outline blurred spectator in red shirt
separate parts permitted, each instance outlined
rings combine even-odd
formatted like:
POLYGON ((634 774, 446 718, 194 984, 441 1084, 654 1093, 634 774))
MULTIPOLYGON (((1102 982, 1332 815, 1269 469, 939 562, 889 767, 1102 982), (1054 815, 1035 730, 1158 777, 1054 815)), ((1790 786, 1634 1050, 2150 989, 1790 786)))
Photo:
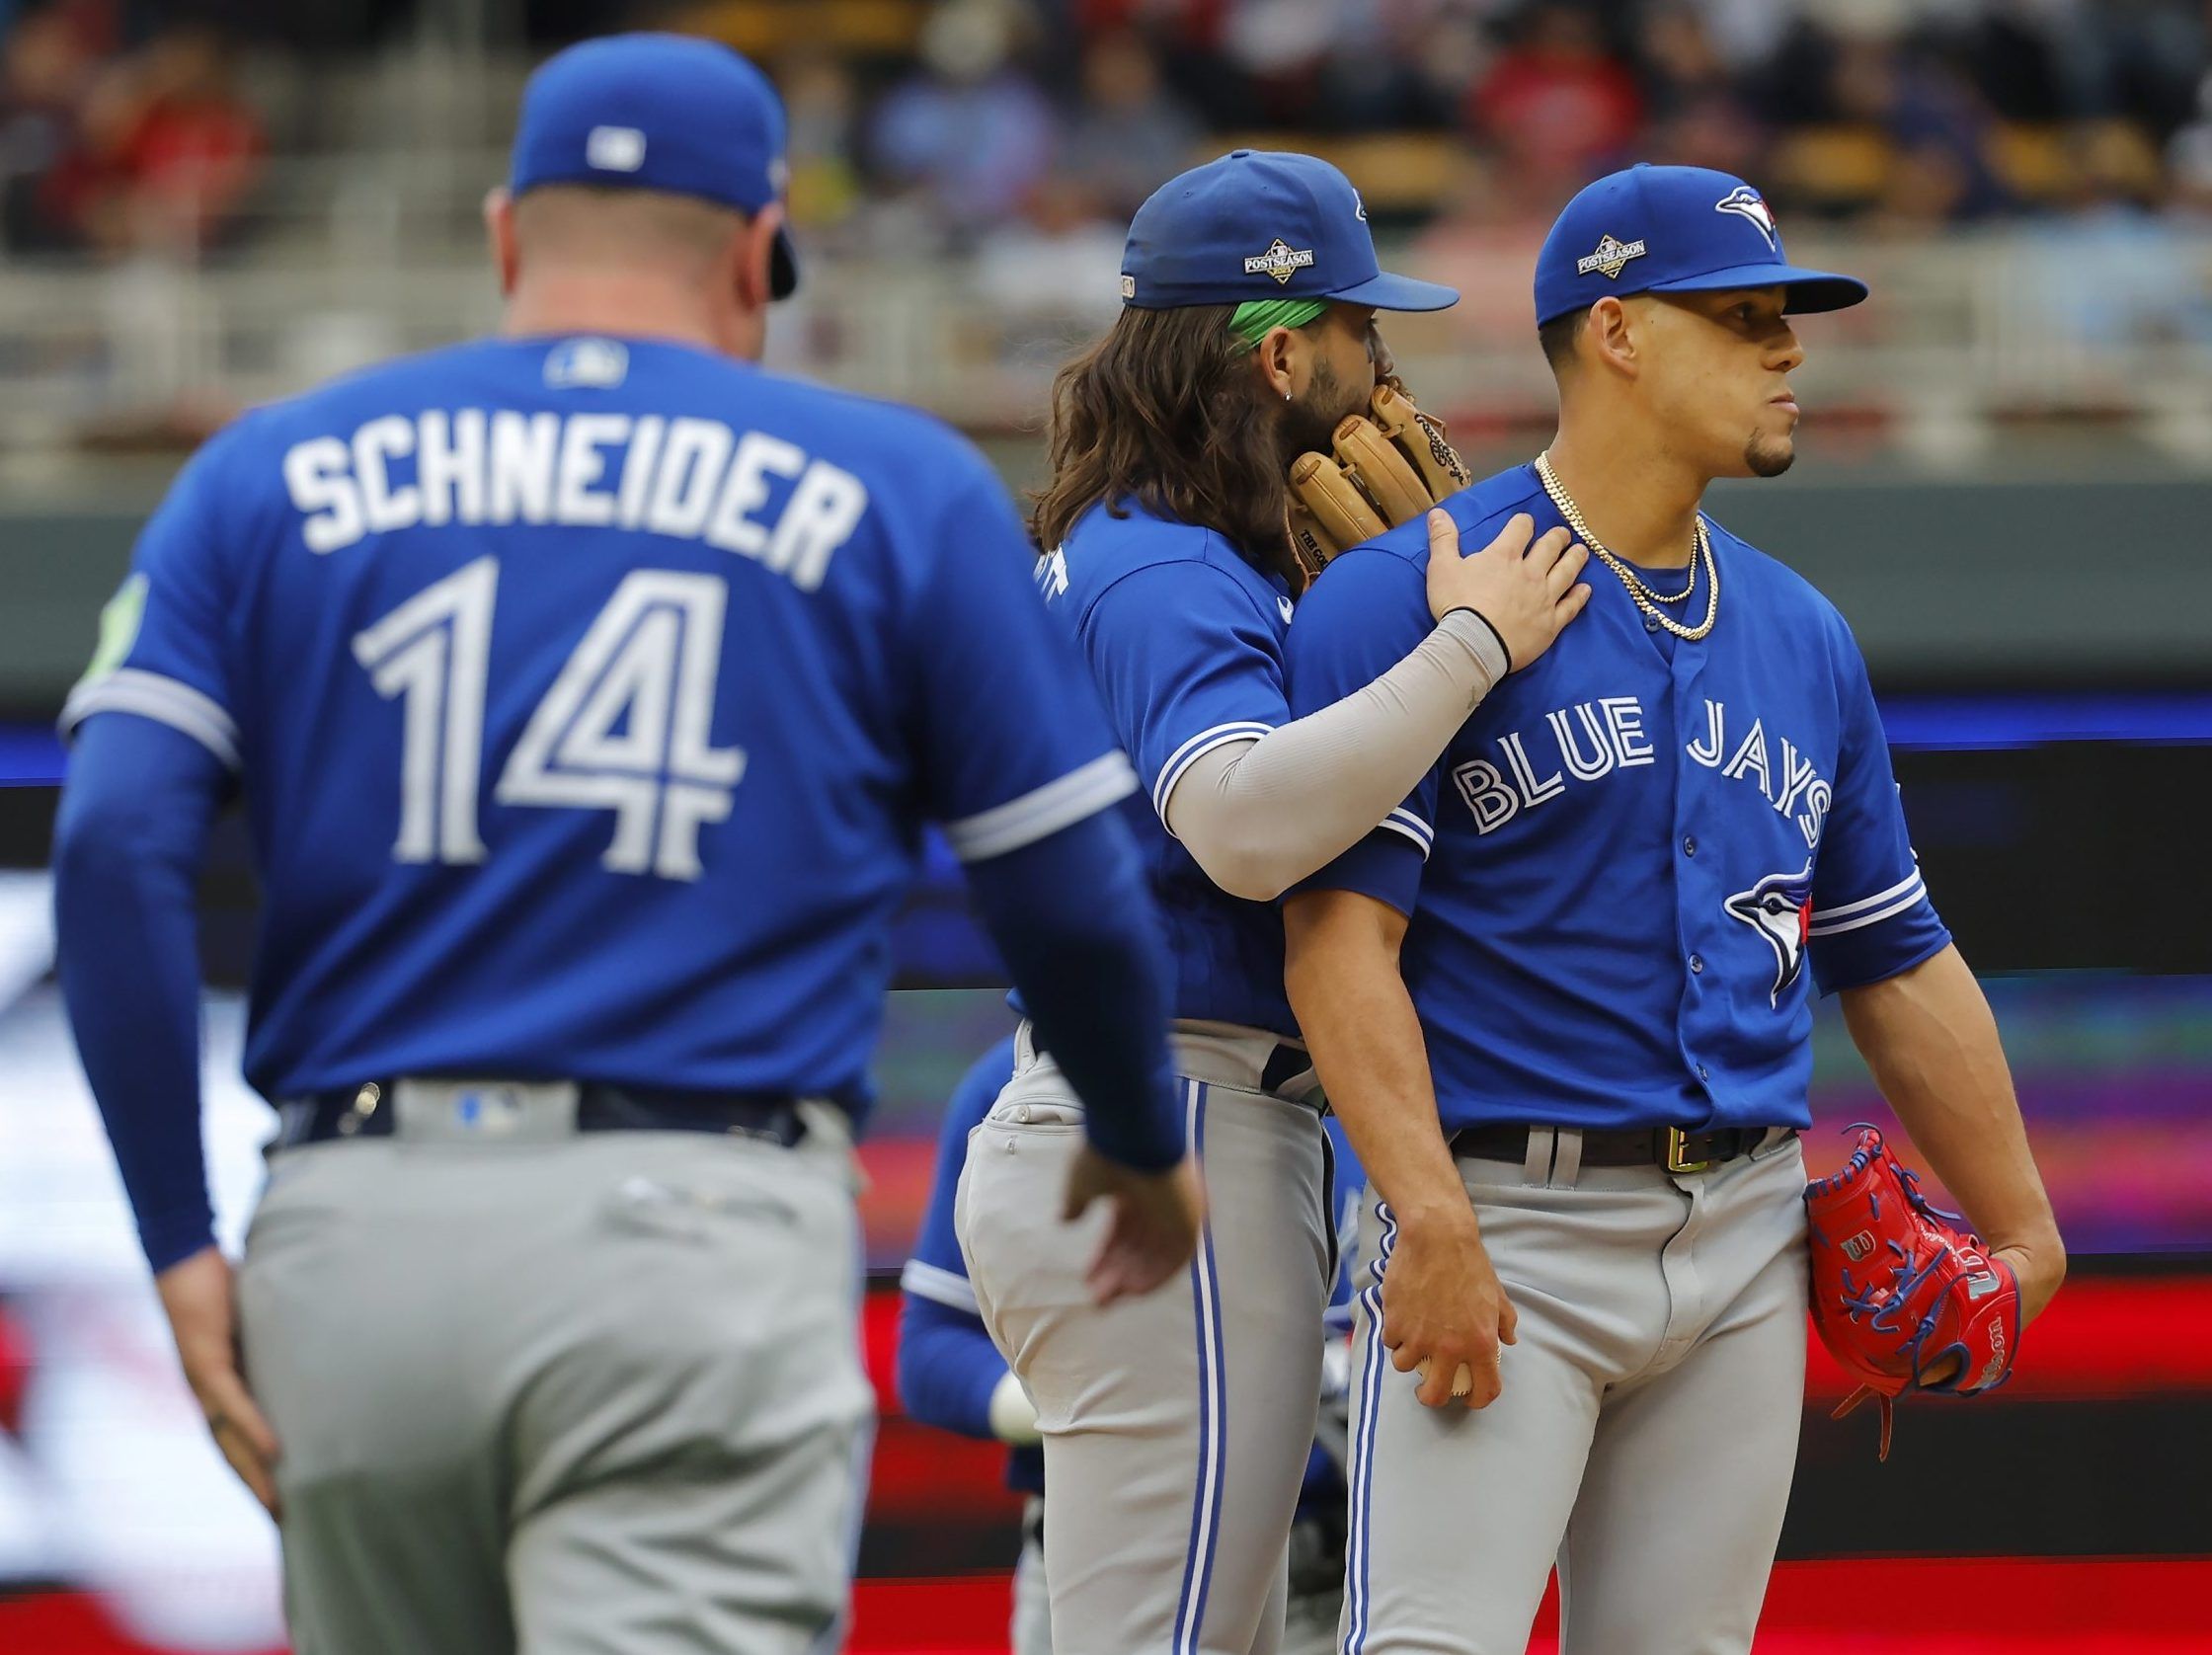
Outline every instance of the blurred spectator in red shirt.
POLYGON ((181 29, 160 36, 103 76, 88 96, 81 116, 79 148, 59 165, 46 183, 45 201, 83 243, 114 256, 151 250, 190 255, 213 243, 233 222, 259 173, 266 143, 258 118, 234 90, 227 44, 209 30, 181 29))
POLYGON ((1511 164, 1544 180, 1563 199, 1574 188, 1629 154, 1641 124, 1644 102, 1630 70, 1611 54, 1598 17, 1578 5, 1543 4, 1529 12, 1520 22, 1515 39, 1471 91, 1466 114, 1472 127, 1499 147, 1511 164))

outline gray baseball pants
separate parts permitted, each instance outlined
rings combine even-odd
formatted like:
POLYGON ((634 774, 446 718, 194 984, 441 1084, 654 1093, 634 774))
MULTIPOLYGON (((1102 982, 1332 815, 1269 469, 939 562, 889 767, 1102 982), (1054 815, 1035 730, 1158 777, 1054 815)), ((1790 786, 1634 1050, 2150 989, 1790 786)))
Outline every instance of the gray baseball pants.
MULTIPOLYGON (((1051 1615, 1042 1545, 1026 1537, 1014 1570, 1012 1586, 1011 1655, 1053 1655, 1051 1615)), ((1288 1599, 1280 1655, 1330 1655, 1335 1646, 1342 1600, 1341 1581, 1304 1597, 1294 1592, 1288 1599)), ((1042 1501, 1032 1496, 1031 1507, 1042 1507, 1042 1501)))
POLYGON ((792 1655, 834 1648, 844 1612, 873 1403, 857 1350, 858 1249, 849 1142, 827 1111, 800 1147, 677 1131, 576 1135, 553 1107, 528 1106, 487 1137, 444 1119, 435 1083, 401 1082, 398 1136, 281 1150, 248 1237, 239 1290, 247 1379, 278 1435, 285 1602, 297 1655, 792 1655))
POLYGON ((1743 1655, 1751 1646, 1793 1473, 1805 1373, 1807 1277, 1802 1158, 1794 1135, 1775 1131, 1754 1154, 1698 1174, 1670 1174, 1655 1167, 1579 1168, 1579 1133, 1534 1133, 1527 1165, 1463 1158, 1460 1165, 1491 1259, 1518 1314, 1518 1342, 1502 1351, 1502 1395, 1482 1411, 1422 1406, 1413 1375, 1396 1372, 1377 1334, 1395 1230, 1387 1206, 1369 1199, 1363 1230, 1353 1394, 1350 1536, 1341 1655, 1521 1655, 1554 1560, 1562 1592, 1562 1655, 1743 1655))
POLYGON ((1038 1405, 1049 1495, 1045 1558, 1055 1655, 1278 1655, 1284 1630, 1288 1536, 1316 1421, 1322 1318, 1332 1268, 1325 1149, 1309 1073, 1278 1096, 1258 1086, 1274 1037, 1213 1025, 1177 1025, 1176 1062, 1211 1203, 1203 1246, 1188 1272, 1146 1297, 1098 1309, 1082 1284, 1105 1215, 1065 1225, 1059 1216, 1067 1169, 1082 1143, 1081 1109, 1056 1064, 1019 1040, 1014 1076, 973 1136, 959 1188, 955 1221, 985 1324, 1038 1405))

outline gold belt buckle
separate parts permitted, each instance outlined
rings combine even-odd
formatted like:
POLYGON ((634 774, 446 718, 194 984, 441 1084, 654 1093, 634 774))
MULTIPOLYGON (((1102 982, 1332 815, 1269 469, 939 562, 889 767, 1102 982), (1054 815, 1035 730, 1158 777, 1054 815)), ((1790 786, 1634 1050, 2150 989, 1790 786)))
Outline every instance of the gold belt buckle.
POLYGON ((1711 1160, 1690 1160, 1686 1158, 1687 1142, 1690 1135, 1678 1127, 1666 1127, 1665 1169, 1671 1173, 1700 1173, 1709 1169, 1711 1160))

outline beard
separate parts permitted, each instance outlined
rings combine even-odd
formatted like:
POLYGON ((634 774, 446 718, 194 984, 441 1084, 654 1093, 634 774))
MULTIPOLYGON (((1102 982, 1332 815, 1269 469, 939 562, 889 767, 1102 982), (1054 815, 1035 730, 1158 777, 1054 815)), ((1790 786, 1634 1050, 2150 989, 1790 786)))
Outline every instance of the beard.
POLYGON ((1794 441, 1791 435, 1772 437, 1755 433, 1747 439, 1743 452, 1744 465, 1751 475, 1760 478, 1777 477, 1787 471, 1794 461, 1794 441))
POLYGON ((1278 430, 1285 466, 1307 450, 1327 454, 1333 450, 1334 431, 1348 415, 1365 412, 1369 399, 1353 401, 1327 361, 1316 359, 1307 392, 1282 406, 1278 430))

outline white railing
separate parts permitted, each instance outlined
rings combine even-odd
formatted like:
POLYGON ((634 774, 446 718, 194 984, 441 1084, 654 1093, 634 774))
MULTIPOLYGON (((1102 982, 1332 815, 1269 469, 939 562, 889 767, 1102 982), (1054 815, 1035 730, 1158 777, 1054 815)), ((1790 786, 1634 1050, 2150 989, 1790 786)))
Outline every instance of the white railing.
MULTIPOLYGON (((236 407, 291 392, 346 367, 479 333, 497 324, 495 284, 460 212, 481 187, 472 170, 444 167, 438 188, 411 194, 401 172, 343 200, 256 252, 198 268, 152 260, 117 266, 0 266, 0 453, 68 449, 91 424, 178 408, 236 407)), ((1932 460, 1969 456, 2017 418, 2125 420, 2175 456, 2212 465, 2212 232, 2060 227, 1865 244, 1803 235, 1789 248, 1795 260, 1864 275, 1876 299, 1860 309, 1802 324, 1811 359, 1797 380, 1812 406, 1869 416, 1932 460)), ((1112 316, 1114 276, 1087 241, 1080 251, 1004 250, 971 262, 810 259, 801 294, 774 319, 772 360, 870 393, 922 404, 971 429, 1002 432, 1036 424, 1057 361, 1112 316)), ((1527 244, 1432 241, 1401 250, 1393 264, 1462 286, 1467 299, 1453 311, 1384 321, 1402 371, 1428 403, 1481 424, 1540 419, 1551 386, 1529 330, 1527 244)))

